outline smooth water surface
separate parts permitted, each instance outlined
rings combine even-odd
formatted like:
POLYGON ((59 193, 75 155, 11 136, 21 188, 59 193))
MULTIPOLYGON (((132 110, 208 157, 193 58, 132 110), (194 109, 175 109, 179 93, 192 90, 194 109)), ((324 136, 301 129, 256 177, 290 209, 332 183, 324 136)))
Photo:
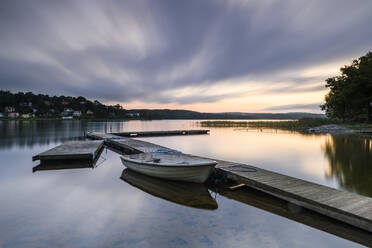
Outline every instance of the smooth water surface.
MULTIPOLYGON (((203 186, 188 186, 163 183, 131 174, 125 171, 118 154, 105 149, 95 168, 39 171, 32 173, 32 167, 39 163, 30 161, 32 156, 69 140, 82 139, 85 131, 121 131, 199 129, 195 121, 178 120, 172 121, 96 122, 64 121, 0 121, 0 247, 356 247, 360 245, 289 219, 214 193, 203 186)), ((344 190, 351 191, 372 197, 371 167, 372 157, 371 153, 372 145, 370 139, 352 136, 311 135, 271 130, 221 128, 211 128, 210 135, 154 137, 141 139, 196 155, 249 164, 344 190)))

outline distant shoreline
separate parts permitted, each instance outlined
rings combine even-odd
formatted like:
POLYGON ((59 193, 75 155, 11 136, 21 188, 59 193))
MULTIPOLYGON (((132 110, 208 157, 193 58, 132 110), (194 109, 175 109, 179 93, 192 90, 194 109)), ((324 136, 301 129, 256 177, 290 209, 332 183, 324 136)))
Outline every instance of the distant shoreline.
POLYGON ((144 119, 136 118, 138 119, 133 118, 129 119, 125 118, 75 118, 71 119, 53 118, 41 118, 37 117, 27 118, 22 118, 20 117, 16 118, 4 117, 0 117, 0 121, 109 121, 114 120, 112 121, 118 120, 122 121, 139 120, 146 120, 144 119))
POLYGON ((279 129, 284 130, 304 132, 318 134, 323 134, 327 133, 334 134, 362 133, 372 133, 372 125, 367 124, 363 123, 343 123, 339 121, 325 118, 303 118, 298 120, 274 121, 201 121, 200 124, 203 127, 214 127, 221 128, 234 127, 257 128, 279 129))
POLYGON ((298 119, 288 118, 251 118, 245 117, 247 118, 241 117, 239 118, 235 117, 227 118, 229 117, 223 118, 209 118, 205 117, 183 118, 175 118, 170 116, 169 118, 143 118, 139 117, 135 118, 124 118, 120 117, 116 118, 77 118, 65 119, 61 118, 39 117, 34 117, 26 118, 18 117, 14 118, 10 117, 0 117, 0 121, 2 120, 15 121, 13 120, 24 121, 29 121, 33 120, 37 121, 41 120, 46 121, 55 121, 59 120, 68 121, 74 121, 78 120, 85 121, 105 121, 118 120, 122 121, 139 120, 147 121, 156 120, 203 120, 207 121, 211 120, 222 121, 227 121, 231 120, 238 121, 269 121, 267 122, 274 121, 295 121, 298 119))
POLYGON ((210 128, 238 128, 269 129, 273 129, 289 131, 312 134, 357 134, 372 135, 372 124, 358 123, 341 123, 340 121, 324 118, 303 118, 296 120, 287 120, 274 119, 270 120, 264 119, 231 119, 227 120, 221 119, 217 119, 213 120, 209 119, 180 119, 182 118, 174 119, 153 119, 133 118, 129 119, 125 118, 111 118, 107 119, 103 118, 78 118, 72 119, 50 118, 40 118, 36 117, 32 118, 16 118, 0 117, 0 121, 18 121, 22 122, 33 121, 62 121, 66 122, 71 121, 80 121, 87 122, 91 121, 96 122, 130 121, 139 121, 178 120, 185 120, 196 121, 201 127, 210 128))

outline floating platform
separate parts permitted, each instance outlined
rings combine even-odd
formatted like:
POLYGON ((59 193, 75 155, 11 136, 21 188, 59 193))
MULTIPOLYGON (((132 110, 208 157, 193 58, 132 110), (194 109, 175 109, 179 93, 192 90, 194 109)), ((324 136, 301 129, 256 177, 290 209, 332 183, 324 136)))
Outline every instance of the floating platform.
POLYGON ((39 154, 31 158, 33 161, 40 160, 40 165, 35 167, 34 166, 34 170, 51 169, 62 169, 71 167, 72 168, 85 168, 91 166, 93 166, 98 159, 103 149, 104 141, 75 141, 73 142, 68 142, 46 151, 39 154))
MULTIPOLYGON (((372 233, 372 198, 370 198, 353 193, 347 192, 299 179, 255 167, 249 165, 217 160, 216 172, 239 184, 243 184, 276 197, 318 213, 367 231, 372 233)), ((87 137, 95 139, 103 139, 107 145, 117 148, 121 151, 128 151, 129 153, 148 152, 154 152, 160 149, 171 149, 147 142, 128 138, 123 138, 117 135, 94 133, 87 133, 87 137)))
POLYGON ((160 136, 165 136, 184 135, 195 135, 208 134, 209 132, 209 130, 172 130, 168 131, 147 131, 129 132, 125 132, 113 133, 111 134, 123 137, 141 137, 160 136))

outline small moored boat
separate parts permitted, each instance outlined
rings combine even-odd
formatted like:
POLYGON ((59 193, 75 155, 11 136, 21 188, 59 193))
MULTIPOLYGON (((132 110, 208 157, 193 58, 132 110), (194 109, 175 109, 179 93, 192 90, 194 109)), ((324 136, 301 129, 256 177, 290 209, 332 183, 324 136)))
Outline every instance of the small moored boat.
POLYGON ((181 181, 201 183, 205 182, 208 178, 212 170, 217 163, 218 162, 212 160, 199 158, 181 153, 172 154, 154 153, 141 153, 137 154, 121 156, 122 163, 127 167, 135 171, 146 175, 165 179, 181 181))

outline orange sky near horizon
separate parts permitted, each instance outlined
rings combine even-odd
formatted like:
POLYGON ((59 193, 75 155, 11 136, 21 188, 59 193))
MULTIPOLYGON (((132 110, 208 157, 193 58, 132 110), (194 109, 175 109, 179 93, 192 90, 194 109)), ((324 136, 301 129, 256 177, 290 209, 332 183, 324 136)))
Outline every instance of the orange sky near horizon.
POLYGON ((247 112, 264 113, 295 112, 302 112, 323 113, 320 109, 317 112, 309 108, 299 108, 294 111, 278 110, 265 110, 266 108, 270 108, 273 104, 280 105, 290 105, 296 102, 312 104, 319 104, 323 102, 325 94, 329 91, 325 90, 316 92, 293 94, 261 95, 224 99, 218 102, 206 103, 201 103, 178 105, 180 104, 153 104, 138 102, 124 103, 126 102, 119 103, 126 109, 178 109, 191 110, 201 112, 209 112, 213 113, 220 112, 247 112))
MULTIPOLYGON (((125 109, 182 109, 203 112, 249 112, 264 113, 295 112, 300 112, 323 113, 318 105, 323 103, 328 90, 325 86, 325 79, 339 74, 339 68, 351 62, 347 60, 335 61, 326 64, 303 69, 285 72, 286 76, 295 75, 306 78, 324 78, 324 80, 315 80, 302 85, 295 82, 262 80, 253 81, 247 77, 223 80, 212 87, 205 87, 201 86, 197 87, 187 87, 175 90, 169 91, 168 94, 185 97, 203 93, 207 96, 217 96, 228 93, 231 97, 228 96, 216 101, 185 104, 171 103, 163 103, 134 101, 130 102, 119 102, 125 109), (293 90, 292 86, 297 88, 293 90), (292 107, 298 104, 298 107, 292 107), (279 107, 279 109, 274 108, 279 107)), ((107 104, 117 104, 118 102, 105 102, 107 104)))

